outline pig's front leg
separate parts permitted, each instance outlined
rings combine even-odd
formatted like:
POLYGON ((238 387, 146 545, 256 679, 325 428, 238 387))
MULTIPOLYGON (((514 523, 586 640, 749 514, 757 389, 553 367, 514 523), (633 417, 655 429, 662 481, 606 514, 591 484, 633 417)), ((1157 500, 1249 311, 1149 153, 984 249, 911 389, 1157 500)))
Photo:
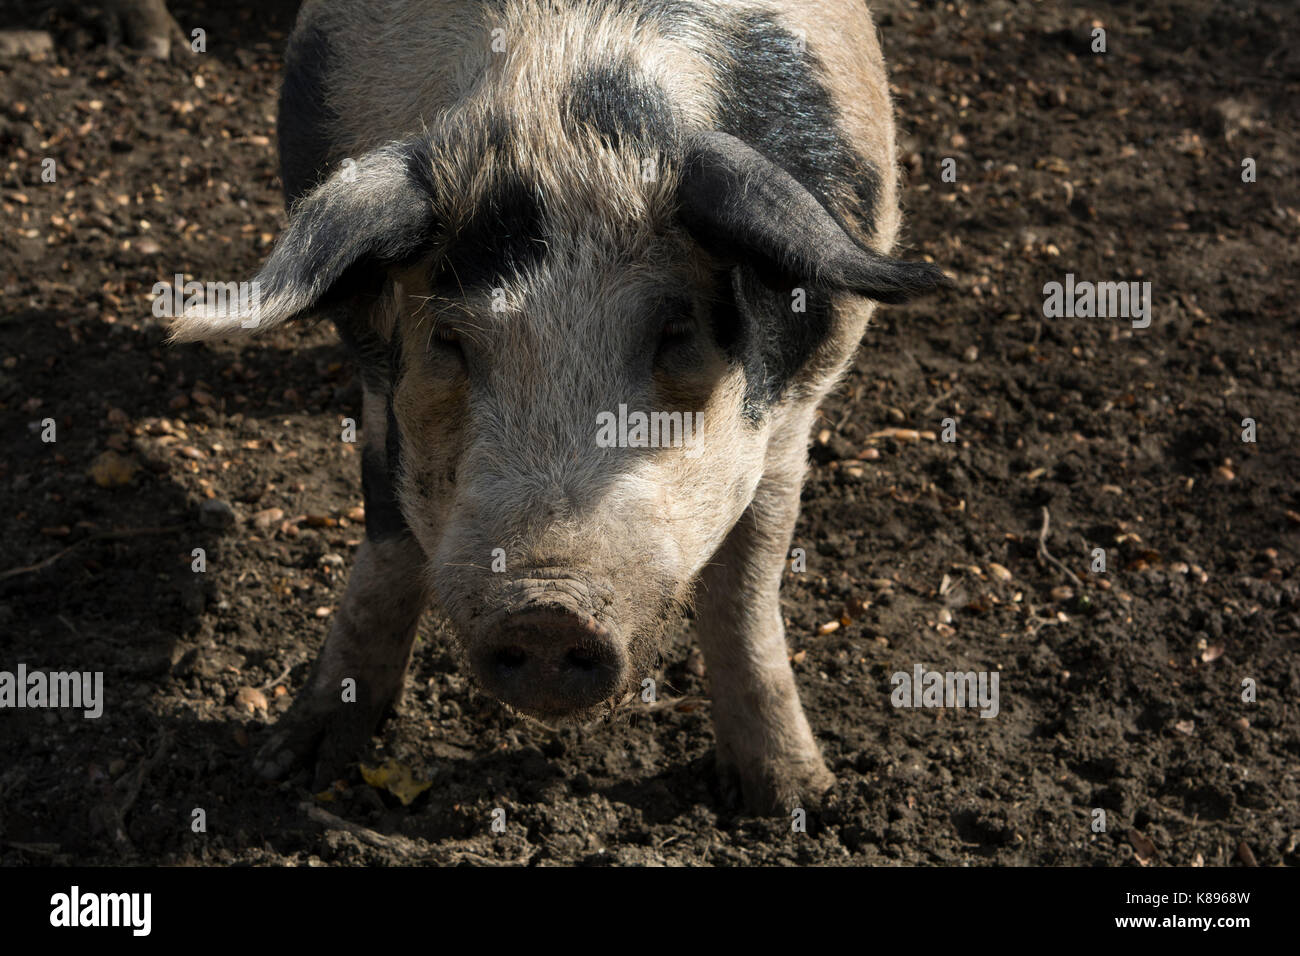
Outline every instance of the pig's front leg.
POLYGON ((277 778, 315 756, 315 783, 320 787, 341 776, 348 763, 358 758, 386 711, 399 703, 420 615, 430 600, 424 570, 425 556, 400 514, 389 477, 385 452, 386 402, 368 388, 365 395, 366 443, 363 456, 363 481, 366 509, 366 538, 360 546, 341 605, 337 608, 328 637, 318 655, 306 683, 257 756, 254 767, 262 777, 277 778))
POLYGON ((394 539, 363 542, 327 638, 313 666, 306 683, 257 756, 254 767, 263 777, 276 778, 316 756, 316 782, 319 787, 341 776, 347 764, 359 756, 387 709, 399 703, 419 618, 426 603, 426 593, 421 583, 424 554, 411 536, 404 535, 394 539), (343 683, 349 678, 355 681, 354 691, 343 683))
POLYGON ((710 680, 719 772, 726 789, 739 784, 747 809, 759 814, 784 814, 796 807, 814 806, 836 780, 826 767, 802 708, 788 658, 778 591, 797 514, 806 452, 802 443, 785 458, 784 466, 764 476, 754 500, 701 575, 697 598, 698 629, 710 680))

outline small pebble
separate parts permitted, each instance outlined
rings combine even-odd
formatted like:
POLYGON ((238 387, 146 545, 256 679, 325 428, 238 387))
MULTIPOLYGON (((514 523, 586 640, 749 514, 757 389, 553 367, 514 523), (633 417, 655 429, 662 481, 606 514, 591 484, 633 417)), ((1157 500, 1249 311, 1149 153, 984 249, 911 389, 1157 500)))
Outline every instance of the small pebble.
POLYGON ((246 711, 251 714, 260 711, 266 711, 268 704, 267 700, 263 692, 257 688, 241 687, 235 692, 235 706, 246 711))
POLYGON ((988 572, 996 579, 1004 582, 1012 580, 1013 575, 1007 568, 1000 564, 991 562, 988 566, 988 572))
POLYGON ((236 522, 236 516, 230 504, 223 500, 214 498, 202 502, 199 507, 199 522, 204 527, 218 529, 224 529, 233 526, 236 522))
POLYGON ((284 516, 284 510, 277 508, 270 508, 259 512, 253 516, 252 520, 255 527, 260 530, 265 531, 273 527, 283 520, 284 516))

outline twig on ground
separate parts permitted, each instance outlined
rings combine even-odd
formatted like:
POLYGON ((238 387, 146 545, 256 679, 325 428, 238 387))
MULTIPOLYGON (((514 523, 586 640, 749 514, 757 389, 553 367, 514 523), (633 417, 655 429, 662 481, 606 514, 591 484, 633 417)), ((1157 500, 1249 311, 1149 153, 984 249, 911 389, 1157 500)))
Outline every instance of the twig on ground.
POLYGON ((162 762, 170 748, 172 737, 171 731, 164 731, 154 753, 140 762, 133 776, 123 799, 118 803, 107 802, 94 807, 91 812, 92 818, 109 836, 115 844, 122 848, 131 848, 131 843, 125 832, 125 819, 140 794, 146 777, 162 762))
POLYGON ((1046 543, 1050 527, 1050 516, 1048 508, 1044 506, 1042 510, 1042 524, 1038 537, 1038 557, 1040 561, 1049 563, 1066 575, 1076 588, 1083 589, 1082 581, 1065 564, 1050 553, 1046 543))
POLYGON ((158 746, 153 755, 140 762, 119 812, 123 818, 130 811, 140 794, 145 778, 162 762, 170 748, 172 740, 172 735, 170 731, 163 731, 158 746))
POLYGON ((311 820, 328 828, 344 832, 366 845, 404 856, 413 856, 435 860, 440 865, 447 866, 466 861, 482 866, 522 865, 528 863, 537 850, 531 848, 512 860, 497 859, 466 849, 449 849, 444 846, 432 846, 424 842, 399 835, 384 834, 342 818, 308 801, 302 801, 299 806, 311 820))
POLYGON ((126 529, 118 531, 102 532, 89 535, 49 557, 32 565, 10 569, 0 573, 0 581, 16 576, 41 570, 51 565, 86 543, 98 540, 107 540, 155 534, 166 534, 183 530, 182 526, 171 526, 167 527, 126 529))
POLYGON ((962 386, 958 384, 952 388, 931 400, 918 414, 923 415, 927 414, 931 411, 938 405, 951 397, 958 392, 962 390, 962 386))
POLYGON ((60 845, 56 843, 30 843, 11 841, 4 841, 3 845, 31 855, 49 858, 60 864, 66 864, 70 858, 68 853, 62 851, 60 845))
POLYGON ((296 664, 290 663, 279 676, 260 686, 258 689, 264 691, 272 688, 286 679, 296 664))
POLYGON ((653 712, 661 710, 670 709, 686 704, 697 705, 707 703, 709 698, 701 696, 679 696, 681 697, 661 698, 651 702, 640 702, 633 704, 631 709, 638 712, 653 712))
POLYGON ((339 817, 308 801, 304 801, 298 805, 311 820, 329 828, 343 831, 348 833, 367 845, 403 855, 410 855, 420 853, 422 848, 415 840, 399 835, 387 835, 339 817))

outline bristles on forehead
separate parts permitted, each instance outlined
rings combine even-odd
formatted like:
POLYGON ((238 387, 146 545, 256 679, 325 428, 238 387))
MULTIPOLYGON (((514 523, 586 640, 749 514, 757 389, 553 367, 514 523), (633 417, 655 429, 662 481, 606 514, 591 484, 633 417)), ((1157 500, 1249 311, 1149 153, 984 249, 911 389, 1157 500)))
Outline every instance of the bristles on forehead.
POLYGON ((697 82, 690 97, 678 94, 685 77, 706 72, 705 65, 680 38, 666 40, 663 26, 653 17, 637 16, 607 4, 581 4, 560 10, 548 4, 510 0, 497 8, 485 7, 484 27, 498 43, 470 97, 442 115, 430 131, 429 170, 438 219, 453 236, 500 194, 530 191, 552 231, 599 229, 634 236, 661 223, 672 209, 682 129, 706 85, 697 82))

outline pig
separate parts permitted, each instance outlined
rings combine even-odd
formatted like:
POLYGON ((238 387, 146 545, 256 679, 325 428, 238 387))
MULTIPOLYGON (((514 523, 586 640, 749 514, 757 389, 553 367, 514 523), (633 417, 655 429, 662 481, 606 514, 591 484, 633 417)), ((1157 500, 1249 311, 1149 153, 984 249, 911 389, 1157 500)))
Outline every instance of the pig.
POLYGON ((326 640, 302 689, 256 756, 255 769, 271 779, 314 766, 318 783, 340 775, 399 699, 420 615, 434 605, 449 623, 480 687, 514 711, 548 721, 586 721, 615 712, 654 670, 664 635, 691 608, 708 673, 721 792, 761 815, 818 805, 835 783, 803 712, 787 652, 779 593, 797 516, 815 410, 850 362, 877 302, 900 303, 946 283, 939 266, 890 257, 900 224, 892 106, 874 24, 862 0, 319 0, 304 5, 288 45, 277 132, 289 222, 255 279, 256 303, 243 313, 195 306, 174 323, 175 341, 255 334, 310 315, 333 322, 363 381, 361 472, 367 530, 326 640), (599 424, 641 413, 665 425, 678 413, 699 424, 690 448, 619 426, 617 441, 598 441, 599 424))

